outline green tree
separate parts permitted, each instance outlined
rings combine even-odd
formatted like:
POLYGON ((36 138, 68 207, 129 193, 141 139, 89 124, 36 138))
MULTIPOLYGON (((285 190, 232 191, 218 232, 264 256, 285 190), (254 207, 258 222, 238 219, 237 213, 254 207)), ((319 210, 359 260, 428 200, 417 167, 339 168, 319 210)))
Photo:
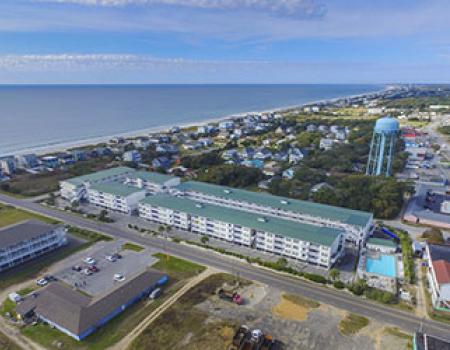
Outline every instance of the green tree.
POLYGON ((339 280, 340 276, 340 271, 338 269, 334 268, 329 271, 329 277, 334 281, 339 280))

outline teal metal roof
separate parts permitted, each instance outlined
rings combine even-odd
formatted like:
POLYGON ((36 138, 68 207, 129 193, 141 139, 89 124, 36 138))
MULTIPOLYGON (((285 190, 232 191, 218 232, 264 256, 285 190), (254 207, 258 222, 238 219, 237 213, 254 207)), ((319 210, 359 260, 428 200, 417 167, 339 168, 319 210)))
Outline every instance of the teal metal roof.
POLYGON ((277 196, 261 192, 256 192, 216 185, 208 183, 192 181, 188 181, 179 185, 178 188, 185 191, 189 190, 203 193, 219 197, 241 201, 271 207, 318 217, 328 218, 337 221, 356 226, 365 227, 372 217, 371 213, 316 203, 277 196))
POLYGON ((395 248, 397 247, 396 243, 391 240, 379 238, 377 238, 372 237, 367 240, 367 244, 375 245, 384 246, 395 248))
POLYGON ((201 216, 220 221, 234 224, 253 229, 267 232, 314 243, 330 247, 343 231, 336 229, 311 225, 270 217, 263 217, 256 214, 243 211, 207 204, 203 204, 189 199, 160 194, 161 195, 150 196, 145 198, 140 202, 155 206, 159 206, 173 210, 187 213, 191 215, 201 216))
POLYGON ((96 190, 100 192, 109 193, 119 196, 128 196, 134 193, 144 191, 143 189, 118 183, 114 183, 113 182, 109 183, 103 183, 91 185, 90 188, 96 190))
POLYGON ((141 171, 137 171, 131 176, 134 178, 140 178, 144 180, 156 183, 161 185, 168 181, 175 179, 177 178, 169 175, 168 175, 155 172, 141 171))
POLYGON ((93 182, 101 180, 108 177, 113 176, 124 174, 128 172, 132 172, 136 171, 132 168, 126 167, 114 167, 116 168, 112 168, 85 175, 65 180, 67 182, 77 186, 81 185, 85 182, 93 182))

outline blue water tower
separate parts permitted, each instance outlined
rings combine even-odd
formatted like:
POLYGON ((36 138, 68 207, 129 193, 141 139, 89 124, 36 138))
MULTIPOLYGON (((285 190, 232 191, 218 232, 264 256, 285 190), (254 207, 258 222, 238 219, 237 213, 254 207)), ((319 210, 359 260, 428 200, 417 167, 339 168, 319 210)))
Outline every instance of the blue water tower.
POLYGON ((367 165, 366 174, 378 176, 381 175, 390 176, 391 174, 392 162, 396 145, 400 130, 399 124, 398 120, 390 116, 387 116, 377 120, 375 127, 371 144, 369 157, 367 165))

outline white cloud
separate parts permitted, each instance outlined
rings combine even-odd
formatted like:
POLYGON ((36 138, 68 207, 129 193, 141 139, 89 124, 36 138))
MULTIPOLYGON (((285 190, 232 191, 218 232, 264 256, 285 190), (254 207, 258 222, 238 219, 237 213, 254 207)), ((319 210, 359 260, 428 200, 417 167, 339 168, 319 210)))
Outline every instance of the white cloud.
POLYGON ((282 15, 306 17, 315 17, 324 15, 326 9, 324 5, 317 3, 317 0, 33 0, 39 2, 68 3, 91 6, 117 7, 131 5, 159 5, 178 6, 205 9, 215 9, 230 10, 249 9, 265 11, 282 15))
POLYGON ((58 54, 40 55, 37 54, 33 55, 6 55, 0 56, 0 70, 13 71, 35 71, 82 70, 92 70, 96 69, 107 70, 145 70, 157 68, 171 67, 172 68, 179 66, 185 67, 192 66, 212 67, 227 64, 247 65, 258 64, 266 64, 269 62, 261 61, 247 61, 193 60, 178 58, 159 58, 147 55, 117 54, 58 54))

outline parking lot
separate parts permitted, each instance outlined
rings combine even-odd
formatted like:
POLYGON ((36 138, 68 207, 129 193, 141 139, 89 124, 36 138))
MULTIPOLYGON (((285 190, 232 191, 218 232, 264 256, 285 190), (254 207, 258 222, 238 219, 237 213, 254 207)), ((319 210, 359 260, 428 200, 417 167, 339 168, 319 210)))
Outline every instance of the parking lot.
POLYGON ((53 275, 58 279, 71 286, 78 289, 87 294, 94 297, 106 293, 121 283, 114 278, 115 274, 120 274, 126 279, 142 271, 147 267, 155 263, 158 260, 152 256, 150 250, 145 250, 138 252, 121 249, 125 242, 120 240, 113 242, 101 242, 90 248, 82 252, 76 254, 65 260, 63 266, 53 275), (105 259, 108 256, 112 256, 116 254, 121 258, 116 257, 110 260, 105 259), (98 269, 98 272, 85 272, 90 266, 92 270, 98 269), (84 260, 91 257, 95 262, 88 263, 84 260), (75 266, 80 267, 79 271, 74 269, 75 266))

